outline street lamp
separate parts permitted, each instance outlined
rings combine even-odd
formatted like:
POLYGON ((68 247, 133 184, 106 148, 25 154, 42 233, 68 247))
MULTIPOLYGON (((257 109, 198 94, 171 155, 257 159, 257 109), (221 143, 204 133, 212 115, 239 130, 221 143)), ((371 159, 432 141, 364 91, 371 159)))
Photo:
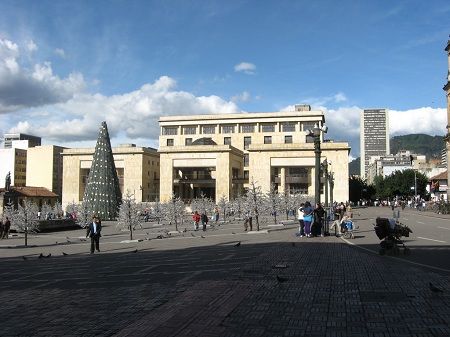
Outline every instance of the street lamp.
POLYGON ((323 169, 324 183, 325 189, 324 193, 325 197, 324 203, 326 208, 327 207, 329 206, 328 198, 329 194, 329 190, 330 174, 328 170, 328 165, 332 166, 331 165, 331 161, 328 161, 326 157, 324 161, 321 165, 323 169))
POLYGON ((320 158, 321 154, 320 139, 321 133, 327 133, 328 127, 323 124, 320 128, 319 123, 315 123, 313 130, 309 130, 309 135, 314 137, 314 142, 315 164, 315 203, 316 205, 320 203, 320 158))

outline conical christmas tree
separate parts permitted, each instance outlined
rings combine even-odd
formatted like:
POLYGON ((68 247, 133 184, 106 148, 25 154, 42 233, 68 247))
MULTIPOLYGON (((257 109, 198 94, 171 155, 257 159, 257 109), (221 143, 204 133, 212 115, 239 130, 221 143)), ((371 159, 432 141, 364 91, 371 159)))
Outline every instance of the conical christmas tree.
POLYGON ((118 210, 121 200, 121 195, 118 178, 115 166, 106 122, 102 122, 99 132, 92 163, 83 199, 83 201, 88 203, 95 214, 106 220, 114 220, 117 216, 118 210))

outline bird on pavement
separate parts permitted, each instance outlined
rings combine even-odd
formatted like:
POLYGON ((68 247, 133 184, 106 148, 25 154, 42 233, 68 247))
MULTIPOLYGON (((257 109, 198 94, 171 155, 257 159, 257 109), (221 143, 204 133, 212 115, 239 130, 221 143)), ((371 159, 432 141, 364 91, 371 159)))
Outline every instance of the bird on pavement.
POLYGON ((46 258, 50 258, 52 254, 50 252, 48 255, 44 256, 46 258))
POLYGON ((232 234, 237 234, 234 232, 232 232, 232 234))
POLYGON ((67 243, 71 243, 71 241, 67 239, 66 241, 67 243))
POLYGON ((239 247, 241 245, 241 241, 240 241, 233 246, 235 247, 239 247))
POLYGON ((22 257, 23 260, 28 260, 27 257, 23 256, 22 257))
POLYGON ((135 253, 139 252, 138 251, 138 249, 136 249, 132 252, 135 253))
POLYGON ((279 283, 283 283, 289 280, 287 279, 289 278, 282 277, 277 275, 276 278, 279 283))
POLYGON ((80 241, 84 242, 87 241, 85 238, 80 238, 80 241))
POLYGON ((44 257, 44 256, 41 252, 40 255, 37 257, 40 259, 44 257))
POLYGON ((201 238, 205 238, 205 236, 201 235, 201 238))
POLYGON ((187 228, 184 228, 183 233, 186 233, 187 232, 187 228))
POLYGON ((163 239, 163 236, 161 235, 159 235, 155 238, 158 239, 163 239))
POLYGON ((191 236, 195 237, 194 233, 191 233, 191 236))
POLYGON ((436 293, 440 293, 444 292, 444 290, 437 287, 430 282, 429 283, 429 287, 432 292, 436 293))
POLYGON ((65 256, 70 255, 64 252, 62 252, 62 255, 65 256))

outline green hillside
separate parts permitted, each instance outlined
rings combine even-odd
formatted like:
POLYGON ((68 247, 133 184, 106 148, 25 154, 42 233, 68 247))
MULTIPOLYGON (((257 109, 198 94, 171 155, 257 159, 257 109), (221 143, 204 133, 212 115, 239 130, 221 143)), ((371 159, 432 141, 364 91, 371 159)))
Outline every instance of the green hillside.
POLYGON ((408 150, 415 154, 426 155, 427 159, 432 158, 440 158, 442 149, 445 147, 443 136, 432 136, 424 134, 411 134, 407 135, 397 136, 391 138, 390 143, 391 154, 397 154, 401 150, 408 150))

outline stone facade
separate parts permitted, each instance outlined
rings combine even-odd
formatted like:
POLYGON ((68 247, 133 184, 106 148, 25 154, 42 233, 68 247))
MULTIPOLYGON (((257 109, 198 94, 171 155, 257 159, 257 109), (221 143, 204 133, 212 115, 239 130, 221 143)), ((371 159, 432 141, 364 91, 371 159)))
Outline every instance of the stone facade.
MULTIPOLYGON (((296 110, 289 112, 255 113, 161 117, 159 121, 161 129, 159 150, 161 163, 161 201, 169 200, 173 193, 185 199, 197 198, 201 193, 218 200, 223 196, 231 200, 247 187, 252 179, 267 193, 272 183, 276 185, 279 191, 299 191, 303 193, 314 194, 314 146, 308 132, 316 124, 321 127, 325 121, 323 111, 311 111, 310 106, 296 106, 296 110)), ((334 173, 335 180, 334 191, 334 199, 340 201, 348 201, 348 156, 350 148, 347 143, 322 142, 322 162, 326 159, 332 163, 329 170, 334 173)))
MULTIPOLYGON (((143 147, 137 147, 133 144, 127 144, 112 148, 115 166, 118 174, 120 188, 122 193, 128 190, 135 195, 136 202, 147 201, 156 201, 159 197, 159 156, 155 149, 143 147)), ((62 154, 63 156, 63 182, 62 203, 64 207, 73 201, 77 203, 82 201, 87 179, 92 163, 94 148, 86 148, 84 149, 65 149, 62 154)))

